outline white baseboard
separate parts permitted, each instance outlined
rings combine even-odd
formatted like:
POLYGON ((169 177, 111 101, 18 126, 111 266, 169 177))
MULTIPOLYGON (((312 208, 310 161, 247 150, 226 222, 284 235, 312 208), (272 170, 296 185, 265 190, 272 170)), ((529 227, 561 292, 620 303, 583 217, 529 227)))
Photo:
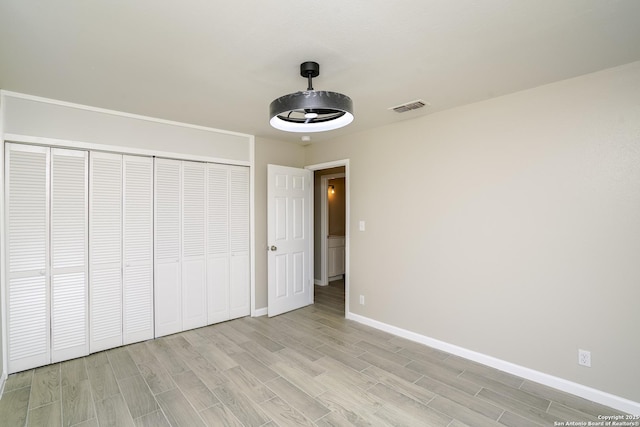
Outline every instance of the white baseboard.
POLYGON ((320 286, 326 286, 328 285, 328 281, 327 283, 323 283, 322 280, 318 279, 314 279, 314 284, 320 286))
POLYGON ((1 376, 0 374, 0 399, 2 398, 3 392, 5 387, 7 376, 5 372, 2 372, 1 376))
POLYGON ((429 337, 349 312, 347 312, 346 318, 401 337, 456 355, 535 382, 557 389, 630 414, 640 416, 640 402, 636 402, 602 391, 528 368, 490 356, 429 337))
POLYGON ((264 316, 268 314, 268 309, 267 307, 263 307, 265 308, 255 309, 252 315, 252 317, 259 317, 264 316))

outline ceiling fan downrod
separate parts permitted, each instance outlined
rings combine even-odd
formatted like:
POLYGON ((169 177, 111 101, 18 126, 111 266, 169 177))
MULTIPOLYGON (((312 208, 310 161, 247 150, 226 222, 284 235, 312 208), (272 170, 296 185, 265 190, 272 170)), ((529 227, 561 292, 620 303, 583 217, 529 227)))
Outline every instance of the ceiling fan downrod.
POLYGON ((301 76, 308 79, 308 86, 307 91, 313 91, 312 78, 319 76, 320 72, 320 67, 318 63, 311 61, 301 63, 300 68, 300 72, 301 76))

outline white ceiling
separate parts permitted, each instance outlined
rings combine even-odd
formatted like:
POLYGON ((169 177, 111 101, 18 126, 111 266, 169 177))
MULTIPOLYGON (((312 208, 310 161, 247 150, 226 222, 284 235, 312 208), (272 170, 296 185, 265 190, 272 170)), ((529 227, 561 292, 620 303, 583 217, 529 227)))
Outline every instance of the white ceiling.
POLYGON ((306 80, 299 76, 299 63, 311 60, 321 63, 321 75, 313 81, 315 89, 346 93, 354 100, 355 122, 343 129, 312 135, 313 142, 394 122, 640 60, 640 0, 247 0, 229 1, 209 0, 0 0, 0 89, 284 140, 299 142, 301 136, 272 129, 268 123, 269 102, 282 95, 306 89, 306 80), (402 115, 387 108, 420 98, 431 106, 402 115))

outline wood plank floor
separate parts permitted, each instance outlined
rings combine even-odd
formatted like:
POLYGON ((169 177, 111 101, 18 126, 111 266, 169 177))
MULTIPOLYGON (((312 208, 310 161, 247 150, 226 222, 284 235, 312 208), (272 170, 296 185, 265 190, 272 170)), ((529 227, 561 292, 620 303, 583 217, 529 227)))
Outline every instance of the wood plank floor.
POLYGON ((515 426, 551 426, 560 421, 597 421, 597 416, 617 414, 614 410, 344 319, 344 283, 339 281, 327 287, 316 287, 316 305, 272 318, 245 318, 103 352, 77 359, 11 375, 0 403, 0 426, 10 426, 266 426, 515 426))

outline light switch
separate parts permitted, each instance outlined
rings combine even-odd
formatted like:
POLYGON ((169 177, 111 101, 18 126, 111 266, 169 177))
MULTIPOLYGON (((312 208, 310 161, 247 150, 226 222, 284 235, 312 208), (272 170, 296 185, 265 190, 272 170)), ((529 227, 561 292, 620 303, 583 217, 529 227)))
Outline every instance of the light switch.
POLYGON ((363 220, 359 221, 359 231, 365 231, 365 222, 366 221, 363 220))

